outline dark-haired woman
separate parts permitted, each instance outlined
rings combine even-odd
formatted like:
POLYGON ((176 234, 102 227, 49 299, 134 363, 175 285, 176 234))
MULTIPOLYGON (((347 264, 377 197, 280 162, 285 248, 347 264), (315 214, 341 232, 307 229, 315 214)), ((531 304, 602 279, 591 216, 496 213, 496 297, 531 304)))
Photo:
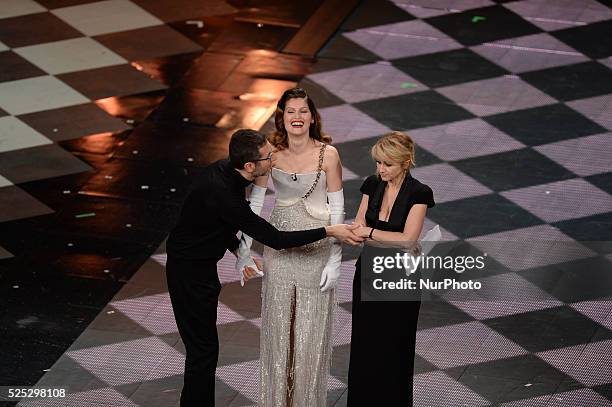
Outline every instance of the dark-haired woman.
MULTIPOLYGON (((264 248, 264 272, 262 294, 262 304, 260 372, 260 406, 325 406, 332 345, 332 315, 335 304, 334 288, 340 272, 341 247, 338 242, 327 239, 303 247, 277 251, 268 247, 264 248)), ((269 221, 280 230, 299 230, 344 222, 344 204, 340 158, 336 149, 330 145, 332 139, 321 131, 321 119, 312 100, 303 89, 293 88, 284 93, 278 103, 275 118, 276 131, 269 139, 275 148, 272 175, 276 197, 275 205, 269 221)), ((256 181, 260 192, 267 183, 267 179, 261 178, 256 181)))

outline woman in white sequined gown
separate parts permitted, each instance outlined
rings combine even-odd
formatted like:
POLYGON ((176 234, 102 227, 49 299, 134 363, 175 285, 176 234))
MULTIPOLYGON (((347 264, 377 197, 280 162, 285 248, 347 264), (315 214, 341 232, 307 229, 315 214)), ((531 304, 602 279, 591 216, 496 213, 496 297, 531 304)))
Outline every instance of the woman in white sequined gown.
MULTIPOLYGON (((260 405, 279 407, 316 407, 325 405, 332 347, 333 310, 335 305, 334 287, 340 271, 341 247, 339 243, 325 239, 302 247, 277 251, 268 247, 264 248, 264 272, 262 294, 262 315, 260 365, 260 405)), ((320 117, 313 102, 302 89, 294 88, 285 92, 279 101, 275 117, 276 133, 269 138, 275 149, 272 176, 276 199, 269 222, 280 230, 302 230, 343 222, 344 216, 340 160, 336 149, 329 145, 332 139, 322 133, 320 117)), ((257 183, 262 186, 268 181, 260 178, 257 183)))

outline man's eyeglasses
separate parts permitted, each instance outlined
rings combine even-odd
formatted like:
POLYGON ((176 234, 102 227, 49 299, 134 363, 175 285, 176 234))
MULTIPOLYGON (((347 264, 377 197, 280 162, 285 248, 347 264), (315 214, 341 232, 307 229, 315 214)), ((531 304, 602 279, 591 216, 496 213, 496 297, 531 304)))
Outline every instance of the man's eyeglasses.
POLYGON ((253 160, 250 161, 255 162, 262 161, 271 160, 272 156, 273 153, 271 151, 266 158, 261 158, 253 160))

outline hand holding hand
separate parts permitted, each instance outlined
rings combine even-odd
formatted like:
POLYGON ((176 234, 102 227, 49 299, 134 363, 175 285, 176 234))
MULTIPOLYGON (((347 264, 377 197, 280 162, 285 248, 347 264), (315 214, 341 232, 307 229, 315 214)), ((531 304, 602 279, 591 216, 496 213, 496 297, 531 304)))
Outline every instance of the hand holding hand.
POLYGON ((353 230, 353 233, 358 236, 365 239, 369 237, 371 229, 373 228, 357 224, 352 224, 358 226, 357 228, 353 230))
POLYGON ((328 226, 326 228, 327 235, 335 238, 344 243, 352 245, 358 245, 365 239, 353 233, 355 232, 353 231, 359 227, 359 225, 355 225, 337 224, 338 225, 328 226))

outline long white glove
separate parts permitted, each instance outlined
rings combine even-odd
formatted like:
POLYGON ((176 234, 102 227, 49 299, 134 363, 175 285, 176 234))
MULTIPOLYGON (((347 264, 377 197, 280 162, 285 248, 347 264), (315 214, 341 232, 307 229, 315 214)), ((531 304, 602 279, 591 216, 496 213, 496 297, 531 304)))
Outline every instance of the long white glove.
MULTIPOLYGON (((257 275, 261 277, 263 273, 256 265, 251 255, 252 238, 246 234, 242 233, 239 246, 236 253, 237 258, 236 263, 236 270, 240 276, 241 286, 244 286, 244 278, 243 271, 245 266, 250 267, 255 270, 257 275)), ((265 198, 265 195, 267 188, 254 185, 253 184, 249 199, 251 209, 256 215, 260 215, 262 210, 265 198)))
MULTIPOLYGON (((322 272, 320 283, 321 291, 324 292, 333 288, 334 288, 340 275, 340 269, 342 257, 342 247, 341 242, 334 238, 331 238, 332 244, 330 251, 330 256, 327 263, 322 272)), ((345 214, 344 209, 344 201, 343 190, 335 192, 328 192, 327 194, 330 210, 330 221, 331 225, 344 223, 345 214)))

